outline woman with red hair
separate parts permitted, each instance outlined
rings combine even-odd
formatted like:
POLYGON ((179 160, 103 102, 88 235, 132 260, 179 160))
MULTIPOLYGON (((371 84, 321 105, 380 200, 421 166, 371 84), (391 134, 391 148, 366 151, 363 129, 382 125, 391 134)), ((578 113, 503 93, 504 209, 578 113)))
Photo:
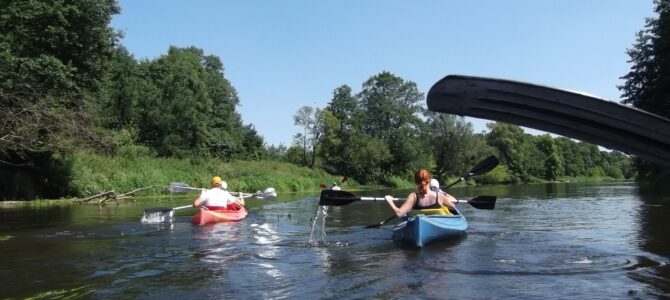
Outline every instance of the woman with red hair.
POLYGON ((450 213, 449 208, 455 209, 455 199, 451 196, 447 194, 446 195, 435 191, 431 191, 430 187, 431 175, 426 169, 420 169, 414 173, 414 180, 417 187, 417 192, 413 192, 408 195, 406 201, 398 208, 393 201, 393 196, 387 195, 386 194, 385 199, 398 217, 404 216, 413 209, 442 209, 446 215, 452 214, 450 213))

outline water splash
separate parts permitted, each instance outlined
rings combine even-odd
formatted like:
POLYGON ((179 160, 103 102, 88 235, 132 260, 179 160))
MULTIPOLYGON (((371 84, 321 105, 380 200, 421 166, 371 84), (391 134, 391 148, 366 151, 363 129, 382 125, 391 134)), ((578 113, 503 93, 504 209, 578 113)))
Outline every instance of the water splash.
POLYGON ((166 213, 162 212, 145 212, 142 218, 141 219, 141 223, 146 224, 166 223, 170 222, 170 223, 174 221, 173 212, 166 213))
POLYGON ((325 239, 326 235, 325 230, 325 221, 327 214, 328 206, 320 206, 318 208, 312 224, 312 228, 309 241, 308 240, 308 245, 315 246, 319 246, 325 244, 325 239))

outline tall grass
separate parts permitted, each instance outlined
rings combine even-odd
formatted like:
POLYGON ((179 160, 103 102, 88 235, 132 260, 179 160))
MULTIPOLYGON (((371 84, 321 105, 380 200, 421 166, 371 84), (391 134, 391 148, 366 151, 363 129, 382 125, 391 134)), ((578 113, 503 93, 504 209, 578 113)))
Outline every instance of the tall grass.
MULTIPOLYGON (((210 187, 211 176, 220 176, 227 182, 229 191, 252 192, 270 187, 274 187, 278 192, 318 191, 321 183, 330 186, 334 180, 339 183, 341 176, 329 174, 321 169, 311 169, 284 162, 272 161, 243 161, 223 162, 219 160, 206 158, 191 159, 157 158, 138 156, 118 156, 112 157, 86 153, 78 153, 72 159, 73 172, 71 183, 72 191, 78 196, 86 196, 105 191, 113 190, 118 193, 123 193, 144 187, 155 186, 155 189, 149 189, 142 194, 158 194, 163 193, 171 182, 183 182, 195 187, 210 187)), ((359 185, 352 179, 343 184, 345 188, 355 188, 359 185)))

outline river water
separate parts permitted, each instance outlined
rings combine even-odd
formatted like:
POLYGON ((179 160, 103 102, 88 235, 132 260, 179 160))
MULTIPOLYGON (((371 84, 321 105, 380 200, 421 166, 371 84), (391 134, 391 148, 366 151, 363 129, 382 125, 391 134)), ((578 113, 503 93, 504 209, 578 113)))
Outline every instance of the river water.
MULTIPOLYGON (((123 202, 117 206, 76 205, 44 208, 0 209, 0 299, 35 297, 39 298, 150 299, 351 299, 407 299, 641 299, 670 298, 670 196, 640 189, 635 183, 578 184, 564 183, 508 186, 491 186, 452 189, 451 193, 461 200, 480 195, 497 195, 496 210, 478 210, 462 202, 459 207, 471 225, 463 238, 430 244, 421 249, 396 244, 391 240, 392 225, 369 230, 362 226, 377 223, 392 215, 385 203, 353 203, 345 206, 328 208, 319 241, 310 243, 316 234, 312 230, 318 208, 317 194, 280 194, 277 201, 248 200, 249 216, 241 222, 199 226, 189 224, 193 209, 179 210, 173 224, 143 224, 139 221, 145 208, 159 206, 180 206, 190 203, 191 199, 182 198, 123 202)), ((360 194, 380 196, 388 192, 404 198, 408 191, 368 191, 360 194)))

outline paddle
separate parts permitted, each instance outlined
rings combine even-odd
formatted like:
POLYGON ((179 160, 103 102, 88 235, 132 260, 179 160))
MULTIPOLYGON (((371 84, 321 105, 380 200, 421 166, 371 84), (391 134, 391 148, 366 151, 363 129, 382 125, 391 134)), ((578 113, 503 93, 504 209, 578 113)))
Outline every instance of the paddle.
MULTIPOLYGON (((456 203, 466 202, 476 208, 480 209, 484 209, 493 210, 495 206, 496 196, 479 196, 470 200, 457 200, 456 203)), ((397 217, 398 216, 394 215, 376 224, 369 225, 363 227, 365 228, 376 228, 381 226, 397 217)), ((404 200, 402 199, 394 198, 394 200, 404 200)))
MULTIPOLYGON (((499 163, 498 159, 495 156, 491 155, 479 163, 469 170, 467 174, 445 187, 445 190, 454 185, 458 183, 463 182, 470 177, 480 175, 485 173, 491 170, 496 167, 499 163)), ((371 228, 378 227, 382 225, 391 220, 395 219, 398 216, 394 215, 379 223, 366 226, 366 228, 371 228)))
POLYGON ((142 223, 159 223, 172 221, 174 215, 174 211, 177 210, 194 207, 192 205, 184 205, 186 206, 173 207, 175 208, 167 207, 163 207, 149 208, 144 210, 144 214, 141 220, 142 223))
MULTIPOLYGON (((342 206, 358 201, 368 201, 372 202, 379 201, 385 201, 385 197, 359 197, 350 192, 333 190, 322 190, 320 198, 319 205, 328 206, 342 206)), ((491 210, 495 208, 496 196, 479 196, 470 200, 457 200, 451 202, 458 203, 467 203, 476 208, 491 210)), ((393 201, 404 201, 406 198, 394 198, 393 201)))
MULTIPOLYGON (((253 197, 257 199, 275 200, 277 196, 275 189, 270 186, 262 191, 258 191, 254 193, 242 193, 242 197, 253 197)), ((192 187, 186 183, 180 182, 171 182, 167 189, 171 192, 178 193, 184 193, 195 190, 203 190, 200 188, 192 187)), ((232 196, 238 194, 237 192, 231 192, 232 196)))

